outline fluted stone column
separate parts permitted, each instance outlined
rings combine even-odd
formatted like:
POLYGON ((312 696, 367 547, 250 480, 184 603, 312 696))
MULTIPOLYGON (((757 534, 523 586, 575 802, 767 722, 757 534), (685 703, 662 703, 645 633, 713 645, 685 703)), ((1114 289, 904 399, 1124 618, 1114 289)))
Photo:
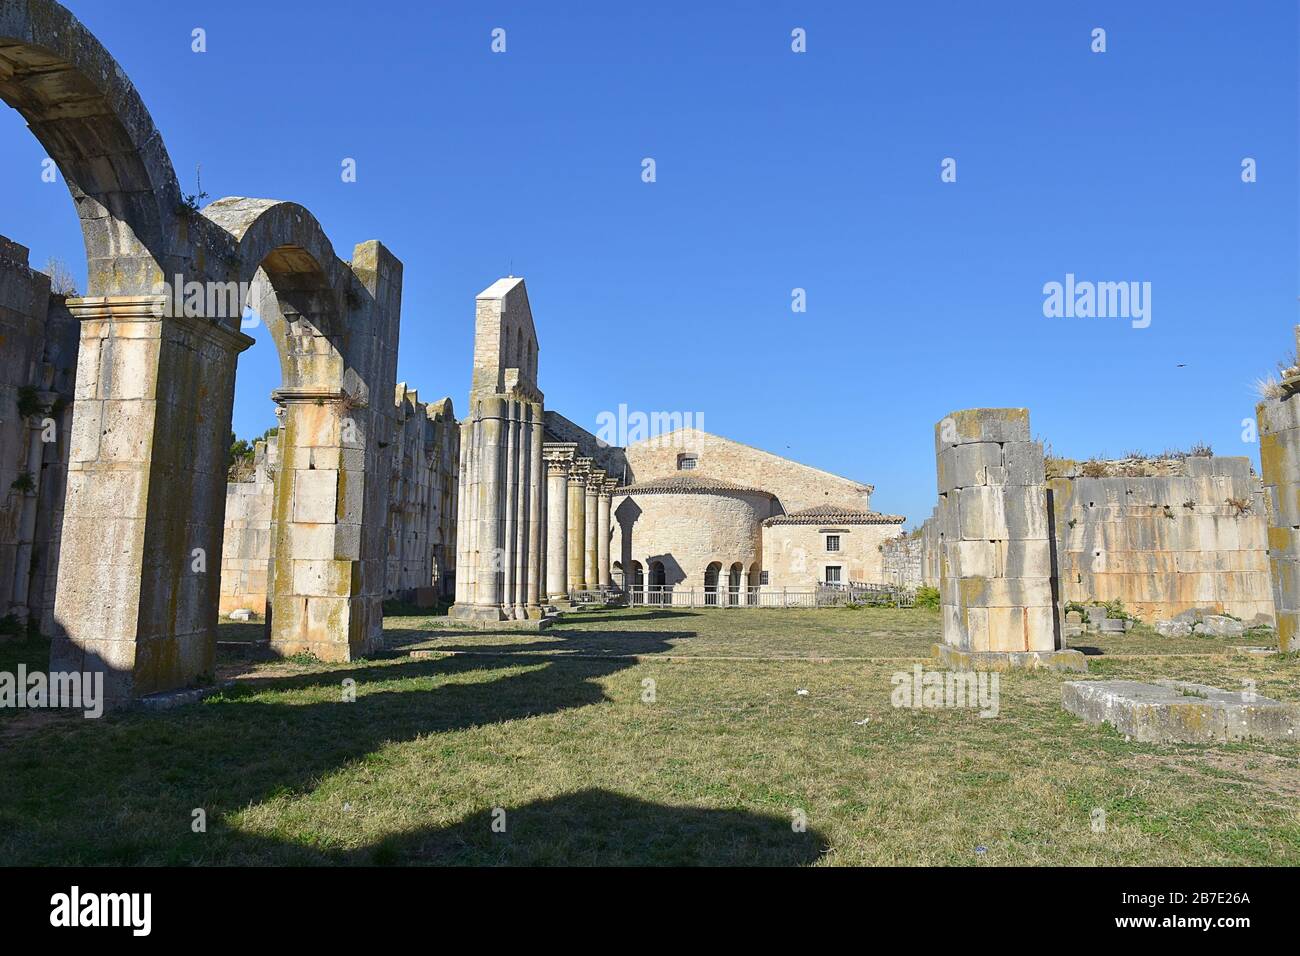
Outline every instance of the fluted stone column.
POLYGON ((548 449, 546 458, 547 472, 547 490, 546 513, 547 531, 546 554, 546 580, 547 600, 552 604, 566 602, 568 598, 567 580, 568 572, 567 544, 568 536, 569 475, 574 463, 574 455, 571 449, 548 449))
POLYGON ((540 618, 543 614, 541 606, 541 584, 544 522, 543 509, 545 475, 543 461, 544 419, 542 403, 530 403, 529 407, 531 423, 529 449, 530 455, 528 493, 526 600, 526 615, 530 618, 540 618))
POLYGON ((568 478, 568 498, 567 587, 569 591, 587 589, 587 583, 585 578, 586 502, 585 489, 591 462, 591 458, 578 458, 568 478))
POLYGON ((598 556, 598 526, 599 496, 606 477, 603 470, 595 469, 587 483, 585 491, 584 576, 588 587, 593 589, 599 586, 598 556))
POLYGON ((611 519, 611 507, 613 492, 616 483, 615 479, 606 478, 598 491, 597 533, 597 574, 599 586, 603 589, 611 588, 610 551, 611 519))

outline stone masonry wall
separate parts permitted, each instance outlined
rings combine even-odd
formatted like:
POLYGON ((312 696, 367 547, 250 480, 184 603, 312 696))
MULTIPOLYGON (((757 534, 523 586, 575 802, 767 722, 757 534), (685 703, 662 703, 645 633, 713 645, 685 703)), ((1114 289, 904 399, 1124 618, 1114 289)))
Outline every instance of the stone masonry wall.
MULTIPOLYGON (((1284 377, 1277 394, 1265 398, 1256 407, 1262 471, 1268 517, 1268 553, 1279 643, 1283 651, 1296 648, 1297 634, 1300 630, 1300 396, 1300 369, 1292 367, 1284 377)), ((1300 325, 1295 328, 1297 351, 1300 355, 1300 325)))
POLYGON ((13 616, 20 622, 37 621, 43 633, 53 633, 54 593, 67 473, 70 428, 80 326, 66 308, 63 296, 51 294, 49 277, 29 267, 27 249, 0 236, 0 514, 0 617, 13 616))
POLYGON ((858 582, 876 584, 891 583, 894 579, 885 572, 884 543, 897 535, 899 523, 837 523, 833 520, 820 524, 798 524, 774 523, 763 527, 763 570, 769 572, 770 587, 811 588, 826 581, 825 569, 833 565, 841 568, 840 583, 858 582), (828 533, 839 536, 839 551, 827 552, 826 541, 828 533))
POLYGON ((273 435, 269 440, 256 442, 251 471, 244 480, 231 480, 227 487, 219 611, 223 616, 240 608, 252 611, 261 619, 266 613, 269 564, 273 522, 272 513, 275 473, 279 464, 278 436, 273 435))
POLYGON ((911 588, 921 587, 924 583, 924 569, 925 543, 920 536, 906 534, 897 537, 889 538, 882 542, 882 572, 885 582, 911 588))
POLYGON ((1125 609, 1150 623, 1196 608, 1234 615, 1247 622, 1273 623, 1274 615, 1268 563, 1268 525, 1262 487, 1246 457, 1191 457, 1162 461, 1161 476, 1123 477, 1087 477, 1071 473, 1047 481, 1061 602, 1122 601, 1125 609))
POLYGON ((941 601, 944 642, 950 646, 972 652, 1052 651, 1056 646, 1056 625, 1051 584, 1050 546, 1044 488, 1044 458, 1041 444, 1030 440, 1028 411, 1022 409, 974 409, 954 412, 935 426, 941 545, 941 601))
POLYGON ((624 450, 632 481, 641 482, 670 477, 679 473, 679 457, 684 454, 697 455, 696 466, 688 474, 722 479, 767 491, 778 497, 785 513, 822 505, 869 509, 872 487, 736 442, 695 429, 681 429, 665 436, 631 444, 624 450))
MULTIPOLYGON (((418 400, 418 393, 402 384, 397 387, 396 418, 382 452, 390 458, 387 532, 389 536, 384 595, 429 606, 453 593, 455 568, 456 470, 459 452, 459 431, 449 398, 427 405, 418 400)), ((265 615, 271 551, 274 538, 273 508, 275 476, 279 466, 278 439, 257 443, 252 472, 241 480, 229 481, 227 488, 220 605, 222 615, 241 607, 265 615)))

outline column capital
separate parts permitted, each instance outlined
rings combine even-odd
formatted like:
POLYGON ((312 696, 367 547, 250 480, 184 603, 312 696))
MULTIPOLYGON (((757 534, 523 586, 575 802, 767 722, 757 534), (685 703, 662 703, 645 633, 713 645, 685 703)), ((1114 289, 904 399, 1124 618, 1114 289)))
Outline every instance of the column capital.
POLYGON ((593 459, 588 457, 577 457, 574 462, 568 478, 569 483, 585 487, 591 475, 593 459))
POLYGON ((606 476, 599 490, 600 497, 608 498, 612 498, 619 483, 617 479, 611 476, 606 476))
MULTIPOLYGON (((136 323, 155 323, 160 327, 165 323, 170 323, 199 336, 218 343, 231 352, 239 353, 250 347, 256 341, 246 334, 218 320, 172 313, 170 298, 165 295, 134 296, 69 297, 65 302, 69 312, 82 323, 109 321, 115 324, 136 323)), ((157 337, 157 335, 147 334, 141 337, 157 337)))
POLYGON ((592 467, 587 474, 586 487, 586 494, 593 496, 599 494, 604 485, 606 478, 606 474, 604 470, 600 468, 592 467))

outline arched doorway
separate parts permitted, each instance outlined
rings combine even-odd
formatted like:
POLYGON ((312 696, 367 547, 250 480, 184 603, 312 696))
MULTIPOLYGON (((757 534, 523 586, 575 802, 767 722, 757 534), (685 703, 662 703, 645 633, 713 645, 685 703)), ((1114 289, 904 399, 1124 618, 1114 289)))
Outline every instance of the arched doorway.
POLYGON ((671 603, 671 594, 667 584, 664 562, 657 560, 650 561, 649 598, 650 602, 657 605, 671 603))
POLYGON ((631 561, 631 586, 633 603, 645 603, 645 578, 643 568, 639 561, 631 561))
POLYGON ((736 561, 729 570, 727 585, 727 598, 725 603, 729 606, 738 606, 741 602, 741 595, 743 571, 743 565, 736 561))
MULTIPOLYGON (((722 566, 720 562, 712 562, 706 568, 704 577, 705 599, 705 606, 720 606, 722 602, 720 598, 720 579, 722 575, 722 566)), ((724 578, 721 587, 725 588, 725 580, 724 578)))

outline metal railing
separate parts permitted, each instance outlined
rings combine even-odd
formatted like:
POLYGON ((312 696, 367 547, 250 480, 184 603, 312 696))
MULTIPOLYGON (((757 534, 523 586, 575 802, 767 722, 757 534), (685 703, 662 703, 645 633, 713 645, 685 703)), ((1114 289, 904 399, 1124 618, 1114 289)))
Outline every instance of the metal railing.
POLYGON ((914 606, 915 592, 909 589, 885 585, 851 583, 844 585, 827 585, 812 587, 721 587, 654 586, 635 588, 626 594, 632 606, 645 606, 699 608, 815 608, 871 605, 908 608, 914 606))

